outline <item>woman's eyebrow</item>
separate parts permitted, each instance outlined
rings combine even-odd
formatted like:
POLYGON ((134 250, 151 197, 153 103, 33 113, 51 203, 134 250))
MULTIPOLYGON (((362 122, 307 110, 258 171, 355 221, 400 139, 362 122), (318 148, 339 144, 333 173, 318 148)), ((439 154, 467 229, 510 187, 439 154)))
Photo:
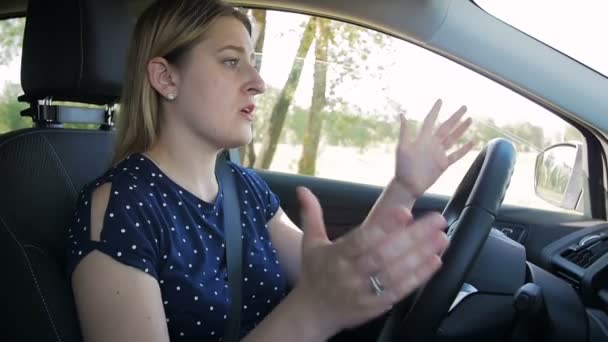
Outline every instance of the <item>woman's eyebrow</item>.
MULTIPOLYGON (((218 50, 218 53, 227 50, 233 50, 244 55, 247 55, 245 48, 241 47, 243 46, 231 45, 227 45, 222 47, 218 50)), ((255 59, 255 54, 253 51, 250 56, 250 58, 253 62, 255 59)))

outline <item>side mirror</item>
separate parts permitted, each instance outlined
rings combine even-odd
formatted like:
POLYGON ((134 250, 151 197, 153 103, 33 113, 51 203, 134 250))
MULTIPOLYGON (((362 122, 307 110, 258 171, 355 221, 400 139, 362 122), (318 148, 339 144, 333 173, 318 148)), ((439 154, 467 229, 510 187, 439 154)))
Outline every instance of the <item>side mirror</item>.
POLYGON ((584 185, 585 176, 583 170, 583 152, 582 145, 578 143, 560 143, 547 148, 537 156, 535 170, 535 191, 537 196, 548 202, 561 208, 570 210, 583 211, 582 204, 582 196, 584 185))

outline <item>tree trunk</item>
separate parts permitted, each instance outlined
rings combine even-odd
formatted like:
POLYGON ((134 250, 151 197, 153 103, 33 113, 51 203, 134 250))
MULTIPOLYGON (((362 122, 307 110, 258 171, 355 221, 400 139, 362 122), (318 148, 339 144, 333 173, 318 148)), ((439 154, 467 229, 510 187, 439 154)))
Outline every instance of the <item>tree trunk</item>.
POLYGON ((259 31, 255 45, 255 53, 261 55, 256 58, 256 62, 255 67, 258 72, 261 70, 262 63, 263 49, 265 39, 266 25, 266 16, 267 10, 262 10, 257 9, 252 11, 252 15, 255 19, 257 25, 259 29, 259 31))
POLYGON ((315 175, 316 169, 316 161, 323 123, 323 111, 327 102, 326 96, 327 76, 327 63, 329 39, 329 22, 325 19, 319 19, 317 27, 315 53, 314 85, 307 127, 302 148, 302 154, 299 163, 299 174, 315 175))
MULTIPOLYGON (((255 67, 260 73, 262 65, 263 49, 265 37, 266 25, 266 10, 252 9, 252 15, 255 20, 255 24, 259 30, 255 46, 256 57, 255 62, 255 67)), ((254 140, 253 138, 249 144, 240 148, 240 152, 241 164, 247 167, 253 167, 256 160, 256 154, 254 144, 254 140)))
POLYGON ((276 151, 278 141, 285 122, 286 116, 296 90, 303 67, 305 58, 309 50, 315 35, 315 29, 317 20, 314 17, 309 19, 292 65, 291 71, 271 114, 267 134, 264 135, 261 151, 255 163, 255 168, 268 169, 276 151))

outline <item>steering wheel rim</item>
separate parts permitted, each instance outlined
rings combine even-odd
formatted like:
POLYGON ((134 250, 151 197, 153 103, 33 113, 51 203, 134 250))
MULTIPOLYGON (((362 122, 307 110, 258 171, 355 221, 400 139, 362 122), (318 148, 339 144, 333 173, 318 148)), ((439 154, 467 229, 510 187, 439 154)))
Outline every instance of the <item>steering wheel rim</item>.
POLYGON ((397 304, 390 313, 378 340, 379 342, 408 341, 428 341, 435 337, 439 326, 457 295, 489 234, 498 211, 502 203, 514 169, 516 153, 513 145, 505 139, 499 138, 489 142, 479 154, 469 169, 445 208, 443 214, 448 224, 448 232, 451 242, 449 247, 442 256, 443 266, 424 287, 420 288, 416 293, 397 304))

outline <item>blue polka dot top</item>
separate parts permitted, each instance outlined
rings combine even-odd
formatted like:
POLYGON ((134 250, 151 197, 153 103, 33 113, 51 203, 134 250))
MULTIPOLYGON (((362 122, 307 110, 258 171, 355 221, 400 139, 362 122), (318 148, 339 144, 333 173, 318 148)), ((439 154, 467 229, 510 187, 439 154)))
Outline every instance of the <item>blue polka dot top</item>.
MULTIPOLYGON (((67 268, 70 277, 80 260, 93 250, 98 250, 118 261, 148 274, 159 282, 171 341, 221 341, 230 311, 231 298, 228 284, 222 202, 223 192, 220 182, 218 195, 213 203, 205 202, 174 182, 144 155, 137 153, 126 158, 99 178, 83 188, 76 207, 72 224, 67 230, 67 268), (106 182, 113 184, 99 241, 90 240, 90 208, 92 191, 106 182)), ((270 239, 267 223, 279 209, 279 200, 262 179, 253 171, 229 162, 233 173, 240 203, 243 238, 243 299, 241 336, 246 335, 278 304, 288 291, 286 275, 282 269, 270 239)))

